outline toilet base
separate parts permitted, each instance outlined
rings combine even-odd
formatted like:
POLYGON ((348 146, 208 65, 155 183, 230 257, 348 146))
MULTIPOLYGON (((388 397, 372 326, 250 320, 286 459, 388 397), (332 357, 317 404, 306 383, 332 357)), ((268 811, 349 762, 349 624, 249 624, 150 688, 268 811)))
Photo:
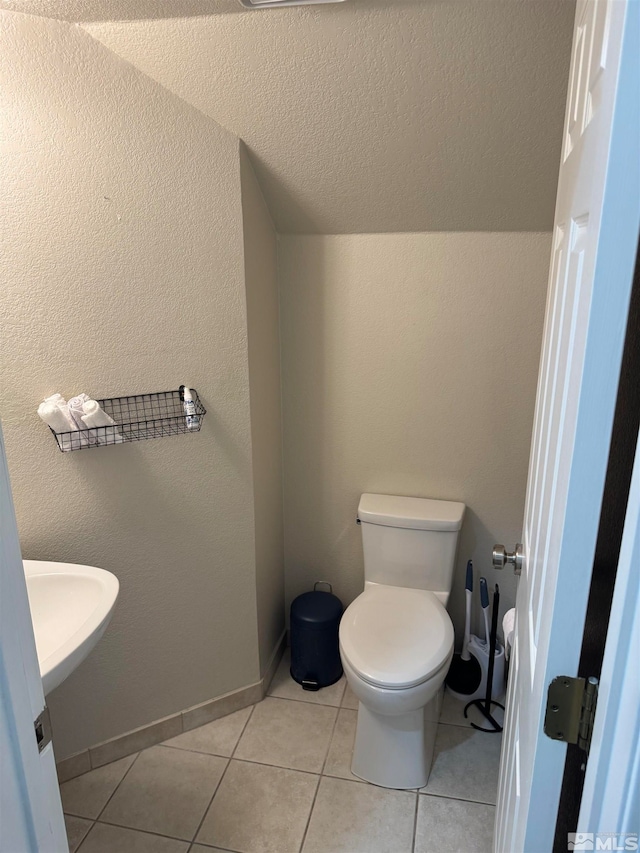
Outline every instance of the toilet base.
POLYGON ((436 733, 443 692, 443 686, 425 707, 404 714, 389 716, 376 713, 359 702, 356 737, 352 765, 353 775, 378 786, 395 789, 409 789, 422 788, 427 784, 433 760, 436 733))

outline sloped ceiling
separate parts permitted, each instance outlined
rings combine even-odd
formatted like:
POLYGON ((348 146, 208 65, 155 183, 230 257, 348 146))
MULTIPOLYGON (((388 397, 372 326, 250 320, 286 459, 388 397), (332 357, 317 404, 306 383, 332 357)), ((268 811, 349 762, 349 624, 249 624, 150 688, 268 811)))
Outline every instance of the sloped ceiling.
MULTIPOLYGON (((82 26, 103 44, 246 141, 277 227, 280 232, 360 233, 373 232, 547 230, 552 226, 574 9, 572 0, 349 0, 343 4, 245 12, 236 2, 212 0, 202 17, 203 2, 183 0, 173 5, 185 17, 119 21, 96 21, 89 4, 34 0, 54 14, 88 20, 82 26)), ((146 5, 122 0, 100 3, 101 16, 128 17, 146 5)), ((167 13, 167 2, 155 6, 156 14, 167 13)))

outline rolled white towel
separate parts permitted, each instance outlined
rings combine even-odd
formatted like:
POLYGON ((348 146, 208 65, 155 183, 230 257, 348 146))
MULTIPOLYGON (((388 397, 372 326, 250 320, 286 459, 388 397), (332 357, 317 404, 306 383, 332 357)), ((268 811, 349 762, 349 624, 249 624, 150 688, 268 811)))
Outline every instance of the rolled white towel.
POLYGON ((514 607, 505 613, 502 624, 506 658, 509 659, 510 654, 510 650, 513 644, 514 631, 515 627, 515 619, 516 611, 514 607))
POLYGON ((45 400, 38 408, 37 412, 40 417, 56 433, 63 433, 77 430, 78 428, 74 422, 67 416, 62 408, 54 402, 49 402, 45 400))
POLYGON ((44 403, 54 403, 59 405, 61 404, 66 405, 66 401, 60 393, 56 393, 48 397, 44 398, 44 403))
POLYGON ((67 403, 69 414, 71 418, 80 430, 86 429, 86 425, 82 422, 82 416, 84 413, 83 408, 83 404, 90 399, 86 394, 82 393, 70 399, 67 403))
POLYGON ((57 393, 44 399, 44 403, 53 403, 57 405, 63 413, 66 419, 72 424, 73 428, 81 429, 76 423, 75 423, 70 414, 67 402, 61 394, 57 393))
POLYGON ((83 412, 82 419, 87 427, 94 427, 111 426, 116 425, 115 420, 102 409, 97 401, 89 399, 83 403, 83 412))
MULTIPOLYGON (((117 426, 116 422, 109 414, 105 412, 95 400, 88 399, 83 405, 83 411, 82 420, 86 427, 93 428, 117 426)), ((104 436, 100 434, 98 438, 99 443, 107 439, 109 443, 123 443, 123 438, 117 430, 113 430, 107 436, 106 431, 104 436)))
POLYGON ((97 437, 87 430, 87 425, 83 422, 82 417, 84 413, 83 408, 84 403, 90 399, 86 394, 82 393, 70 399, 67 404, 69 411, 69 415, 76 425, 80 433, 79 437, 79 442, 81 447, 94 446, 99 444, 97 437))

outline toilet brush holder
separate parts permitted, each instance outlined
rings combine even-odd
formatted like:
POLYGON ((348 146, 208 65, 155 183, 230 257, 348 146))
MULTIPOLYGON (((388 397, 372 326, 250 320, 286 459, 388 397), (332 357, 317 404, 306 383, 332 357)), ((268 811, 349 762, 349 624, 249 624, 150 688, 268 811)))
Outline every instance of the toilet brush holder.
MULTIPOLYGON (((462 701, 468 702, 485 697, 486 692, 489 664, 489 645, 480 640, 477 636, 472 634, 469 641, 469 650, 471 654, 479 662, 481 670, 481 679, 476 691, 471 694, 460 694, 448 688, 449 694, 462 701)), ((492 681, 492 696, 499 698, 504 694, 505 675, 505 653, 503 644, 497 643, 496 648, 492 681)))
MULTIPOLYGON (((480 664, 482 672, 481 683, 476 695, 468 698, 483 698, 486 692, 490 657, 489 650, 489 644, 482 641, 475 635, 471 635, 469 645, 470 651, 478 660, 480 664)), ((494 664, 491 693, 492 697, 498 699, 504 694, 505 686, 505 650, 503 645, 496 641, 496 646, 494 658, 494 664)))

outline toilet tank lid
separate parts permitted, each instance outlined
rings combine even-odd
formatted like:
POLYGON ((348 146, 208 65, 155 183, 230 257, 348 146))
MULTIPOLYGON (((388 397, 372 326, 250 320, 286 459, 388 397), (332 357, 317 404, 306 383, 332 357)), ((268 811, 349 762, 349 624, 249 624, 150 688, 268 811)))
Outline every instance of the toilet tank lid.
POLYGON ((363 494, 360 500, 357 517, 362 522, 392 527, 438 531, 458 531, 461 527, 465 509, 465 503, 412 497, 371 494, 363 494))

